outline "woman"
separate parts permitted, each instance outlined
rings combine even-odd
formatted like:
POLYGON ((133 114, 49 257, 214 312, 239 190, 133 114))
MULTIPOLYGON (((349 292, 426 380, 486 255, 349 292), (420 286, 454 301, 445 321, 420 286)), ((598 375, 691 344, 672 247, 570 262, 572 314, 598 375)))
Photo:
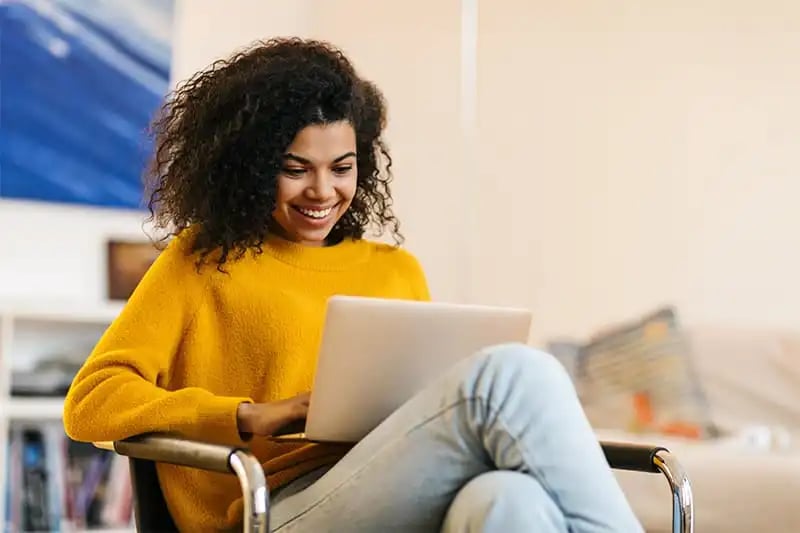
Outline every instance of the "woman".
MULTIPOLYGON (((397 247, 374 243, 362 238, 368 227, 388 228, 399 241, 389 186, 390 157, 381 139, 386 110, 378 89, 358 76, 342 53, 324 43, 294 39, 268 41, 200 73, 174 93, 155 125, 157 149, 151 175, 151 208, 159 225, 175 235, 79 372, 65 401, 64 420, 68 435, 82 441, 114 440, 145 432, 166 431, 197 440, 247 446, 263 461, 273 493, 272 527, 280 531, 640 531, 609 469, 564 372, 551 357, 522 346, 493 347, 468 358, 397 411, 356 446, 287 443, 268 438, 280 428, 306 415, 326 299, 335 294, 426 300, 429 296, 424 274, 415 258, 397 247)), ((242 510, 234 477, 160 464, 158 473, 172 515, 182 531, 216 531, 236 528, 242 510)))

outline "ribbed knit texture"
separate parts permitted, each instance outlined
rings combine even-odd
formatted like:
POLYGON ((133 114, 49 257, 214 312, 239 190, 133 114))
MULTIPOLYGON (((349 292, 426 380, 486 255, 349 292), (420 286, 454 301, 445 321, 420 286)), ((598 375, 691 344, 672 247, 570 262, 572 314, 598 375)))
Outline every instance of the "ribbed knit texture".
MULTIPOLYGON (((147 432, 169 432, 200 441, 247 446, 262 460, 273 490, 318 467, 335 462, 347 451, 343 446, 277 442, 259 436, 242 443, 237 427, 236 412, 241 401, 268 402, 286 398, 311 389, 327 299, 336 294, 377 297, 426 300, 429 296, 423 272, 415 258, 404 250, 364 240, 349 240, 327 248, 306 247, 271 236, 261 254, 250 254, 225 266, 226 274, 207 266, 198 273, 194 257, 186 254, 188 238, 178 237, 167 247, 139 284, 123 311, 108 329, 76 377, 65 401, 64 422, 68 436, 81 441, 112 441, 147 432)), ((170 511, 181 531, 203 532, 229 529, 241 520, 240 490, 236 477, 159 464, 158 472, 170 511)))

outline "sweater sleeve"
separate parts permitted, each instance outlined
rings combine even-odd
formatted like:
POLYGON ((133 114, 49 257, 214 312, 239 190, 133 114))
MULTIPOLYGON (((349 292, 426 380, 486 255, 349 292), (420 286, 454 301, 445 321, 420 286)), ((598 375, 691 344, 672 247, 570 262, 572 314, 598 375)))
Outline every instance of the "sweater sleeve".
POLYGON ((236 413, 239 403, 252 401, 248 398, 218 396, 199 388, 187 388, 169 391, 159 386, 160 378, 169 374, 172 361, 204 295, 205 281, 195 268, 194 259, 185 253, 185 246, 179 236, 164 250, 143 278, 120 314, 104 334, 74 379, 65 401, 63 417, 66 432, 71 438, 81 441, 102 441, 117 440, 148 432, 167 432, 187 438, 208 440, 210 436, 217 442, 234 444, 242 441, 237 428, 236 413))

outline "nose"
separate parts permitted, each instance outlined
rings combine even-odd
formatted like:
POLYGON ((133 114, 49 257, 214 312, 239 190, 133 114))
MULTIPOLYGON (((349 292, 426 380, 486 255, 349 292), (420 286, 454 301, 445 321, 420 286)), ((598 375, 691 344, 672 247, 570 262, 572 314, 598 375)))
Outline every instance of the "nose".
POLYGON ((306 191, 309 197, 316 200, 324 200, 330 198, 335 194, 334 181, 334 177, 330 171, 319 171, 316 172, 313 180, 306 191))

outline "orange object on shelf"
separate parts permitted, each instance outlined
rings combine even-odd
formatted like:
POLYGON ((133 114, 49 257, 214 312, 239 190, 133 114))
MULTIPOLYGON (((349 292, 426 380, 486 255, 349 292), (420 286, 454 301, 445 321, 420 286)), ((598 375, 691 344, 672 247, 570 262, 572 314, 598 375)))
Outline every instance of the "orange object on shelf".
POLYGON ((635 422, 638 427, 648 427, 652 425, 654 421, 654 416, 651 402, 648 394, 644 392, 639 392, 633 394, 633 405, 635 422))
POLYGON ((701 436, 701 430, 699 426, 695 424, 687 423, 678 421, 664 424, 658 428, 660 432, 666 435, 671 435, 694 439, 699 439, 701 436))

